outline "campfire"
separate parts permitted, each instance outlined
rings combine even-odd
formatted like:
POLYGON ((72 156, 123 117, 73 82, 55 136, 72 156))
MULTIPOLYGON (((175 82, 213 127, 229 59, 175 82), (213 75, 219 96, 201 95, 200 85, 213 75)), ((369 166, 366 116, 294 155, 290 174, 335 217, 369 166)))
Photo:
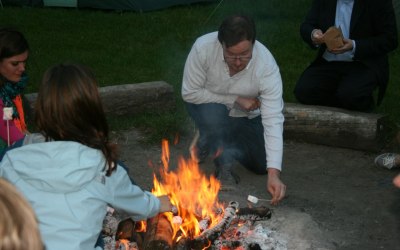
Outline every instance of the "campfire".
POLYGON ((186 159, 180 157, 177 168, 173 171, 169 169, 169 160, 170 155, 168 141, 163 140, 162 147, 161 165, 153 177, 153 187, 152 192, 156 195, 168 195, 174 207, 173 212, 163 213, 145 221, 135 222, 111 208, 105 221, 103 232, 106 245, 105 249, 146 250, 169 249, 183 250, 200 249, 286 249, 278 247, 285 244, 270 237, 272 232, 257 221, 265 221, 271 217, 271 210, 264 206, 255 206, 258 200, 256 197, 249 195, 248 200, 252 206, 241 207, 237 201, 222 202, 218 201, 218 193, 220 189, 220 182, 213 176, 208 177, 200 171, 196 159, 186 159))

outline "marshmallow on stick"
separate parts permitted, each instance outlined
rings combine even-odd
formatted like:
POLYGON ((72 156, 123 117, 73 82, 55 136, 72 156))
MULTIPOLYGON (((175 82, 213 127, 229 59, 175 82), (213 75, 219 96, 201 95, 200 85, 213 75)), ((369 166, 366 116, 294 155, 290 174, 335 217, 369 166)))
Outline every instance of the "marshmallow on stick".
POLYGON ((4 107, 3 110, 3 120, 12 120, 13 118, 12 119, 13 112, 13 108, 11 107, 4 107))
POLYGON ((252 203, 255 204, 259 203, 257 202, 260 201, 270 201, 272 200, 264 199, 260 199, 254 196, 250 195, 248 195, 247 200, 252 203))

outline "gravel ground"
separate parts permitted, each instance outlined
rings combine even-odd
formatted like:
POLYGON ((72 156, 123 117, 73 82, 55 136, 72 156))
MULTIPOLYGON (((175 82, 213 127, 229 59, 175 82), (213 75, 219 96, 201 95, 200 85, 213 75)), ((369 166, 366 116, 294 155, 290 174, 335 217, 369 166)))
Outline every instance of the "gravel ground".
MULTIPOLYGON (((392 178, 400 171, 381 169, 374 166, 373 161, 375 154, 360 151, 287 141, 285 140, 282 179, 287 185, 287 196, 277 207, 264 204, 273 210, 271 219, 262 223, 277 233, 287 249, 349 249, 353 250, 400 249, 399 227, 400 219, 400 192, 392 184, 392 178)), ((115 136, 121 148, 121 158, 129 168, 129 173, 142 188, 150 190, 152 186, 152 173, 154 166, 159 166, 161 153, 161 145, 149 145, 141 143, 144 137, 138 130, 118 132, 115 136)), ((242 179, 236 192, 220 192, 219 197, 221 201, 237 201, 244 207, 247 203, 247 195, 268 199, 269 195, 266 191, 266 176, 255 175, 237 164, 236 171, 242 179)), ((179 142, 175 145, 170 145, 171 158, 169 167, 173 170, 179 156, 187 157, 191 137, 181 137, 179 142)), ((209 159, 200 165, 205 174, 213 173, 213 162, 209 159)))

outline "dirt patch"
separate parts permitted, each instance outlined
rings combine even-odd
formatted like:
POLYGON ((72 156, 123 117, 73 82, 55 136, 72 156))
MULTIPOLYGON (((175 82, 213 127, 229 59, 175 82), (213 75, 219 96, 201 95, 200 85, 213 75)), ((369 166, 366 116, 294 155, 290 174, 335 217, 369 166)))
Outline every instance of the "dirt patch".
MULTIPOLYGON (((272 219, 266 222, 286 240, 287 249, 361 249, 365 250, 388 249, 400 249, 399 227, 400 223, 400 191, 392 185, 392 178, 400 171, 375 168, 373 161, 375 154, 360 151, 309 144, 290 141, 285 141, 282 179, 288 187, 287 197, 280 205, 273 207, 272 219)), ((143 135, 134 129, 116 134, 117 141, 121 147, 121 158, 128 167, 132 178, 144 189, 152 189, 152 168, 160 165, 161 145, 147 145, 139 142, 143 140, 143 135)), ((266 176, 255 175, 237 164, 236 171, 241 177, 240 189, 234 193, 220 192, 220 200, 226 201, 234 200, 246 207, 248 194, 261 198, 269 198, 266 188, 266 176)), ((178 157, 187 157, 191 137, 181 137, 179 143, 175 145, 170 145, 171 157, 170 167, 175 168, 178 157)), ((201 165, 202 170, 207 174, 213 173, 212 160, 208 160, 201 165)))

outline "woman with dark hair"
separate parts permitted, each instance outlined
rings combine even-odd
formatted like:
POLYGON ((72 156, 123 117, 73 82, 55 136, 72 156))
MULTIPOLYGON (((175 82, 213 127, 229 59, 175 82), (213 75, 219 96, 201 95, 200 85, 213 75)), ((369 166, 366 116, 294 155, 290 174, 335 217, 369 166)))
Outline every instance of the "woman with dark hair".
POLYGON ((45 73, 38 94, 35 110, 35 122, 41 134, 28 134, 23 140, 23 146, 8 151, 0 164, 0 175, 8 179, 22 191, 31 203, 39 219, 41 233, 47 249, 85 249, 94 249, 102 227, 102 223, 107 211, 107 205, 130 214, 133 220, 137 221, 154 216, 160 212, 171 211, 172 206, 168 197, 164 196, 157 197, 132 183, 125 169, 117 163, 117 146, 109 140, 109 130, 99 94, 96 80, 92 72, 86 67, 74 64, 60 64, 51 68, 45 73))
POLYGON ((29 53, 29 47, 27 41, 21 33, 15 30, 7 28, 1 28, 0 31, 0 115, 3 119, 0 123, 0 138, 9 145, 22 138, 27 132, 21 95, 27 83, 27 76, 25 72, 25 68, 29 53))

